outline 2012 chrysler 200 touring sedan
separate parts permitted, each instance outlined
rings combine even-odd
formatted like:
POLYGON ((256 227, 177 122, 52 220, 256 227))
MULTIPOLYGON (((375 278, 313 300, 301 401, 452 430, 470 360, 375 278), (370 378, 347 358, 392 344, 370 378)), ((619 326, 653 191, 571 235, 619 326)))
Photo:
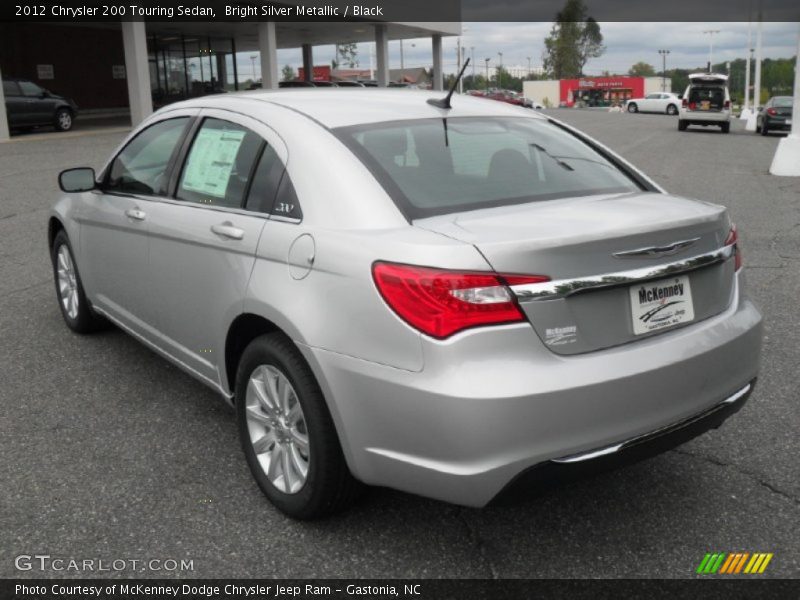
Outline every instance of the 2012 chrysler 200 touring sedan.
POLYGON ((59 175, 63 192, 50 215, 49 233, 58 302, 68 327, 83 334, 110 320, 234 403, 245 457, 261 489, 278 508, 297 518, 319 517, 347 505, 363 483, 390 487, 465 505, 481 506, 514 490, 651 455, 715 427, 745 403, 758 373, 762 316, 744 294, 737 233, 724 207, 670 195, 612 151, 564 124, 514 106, 461 96, 438 106, 430 92, 343 89, 266 91, 189 100, 157 111, 130 135, 96 177, 92 169, 72 169, 59 175))

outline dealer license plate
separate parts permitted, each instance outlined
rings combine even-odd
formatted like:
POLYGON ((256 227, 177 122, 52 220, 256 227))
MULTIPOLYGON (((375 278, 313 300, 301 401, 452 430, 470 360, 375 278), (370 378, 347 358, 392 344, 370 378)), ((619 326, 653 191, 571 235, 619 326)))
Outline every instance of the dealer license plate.
POLYGON ((694 317, 693 304, 689 276, 677 276, 633 286, 629 288, 633 329, 635 335, 644 334, 692 321, 694 317))

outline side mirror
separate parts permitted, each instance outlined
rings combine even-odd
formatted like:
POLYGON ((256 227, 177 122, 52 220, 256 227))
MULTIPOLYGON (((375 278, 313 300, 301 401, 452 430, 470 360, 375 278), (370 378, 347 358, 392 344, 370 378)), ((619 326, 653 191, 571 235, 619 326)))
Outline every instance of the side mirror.
POLYGON ((65 170, 60 173, 58 179, 60 189, 65 192, 69 193, 73 193, 89 191, 96 188, 95 173, 92 168, 84 167, 82 168, 74 168, 65 170))

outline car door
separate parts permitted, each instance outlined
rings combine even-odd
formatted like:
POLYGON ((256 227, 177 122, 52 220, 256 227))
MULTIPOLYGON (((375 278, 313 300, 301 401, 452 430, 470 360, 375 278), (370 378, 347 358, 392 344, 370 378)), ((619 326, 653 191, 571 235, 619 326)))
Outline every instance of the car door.
POLYGON ((224 369, 224 344, 228 325, 241 312, 260 236, 268 215, 263 212, 243 208, 258 164, 270 157, 281 169, 287 154, 282 141, 273 131, 260 122, 237 113, 214 109, 204 109, 190 137, 184 144, 182 166, 173 173, 172 199, 160 202, 152 208, 150 258, 150 276, 158 302, 158 328, 162 337, 160 342, 168 352, 202 378, 217 385, 220 381, 220 369, 224 369))
POLYGON ((97 309, 133 332, 151 341, 155 338, 155 305, 159 299, 153 296, 148 277, 148 235, 152 206, 159 197, 167 192, 170 170, 195 111, 183 111, 149 125, 140 131, 123 146, 104 171, 98 190, 83 195, 76 217, 80 225, 79 256, 78 260, 84 285, 91 301, 97 309))
POLYGON ((644 112, 653 112, 655 109, 655 105, 657 101, 658 94, 649 94, 645 96, 642 102, 643 106, 639 109, 644 112))
POLYGON ((20 80, 19 85, 25 100, 29 124, 38 125, 47 125, 53 123, 54 113, 52 106, 52 102, 47 96, 44 89, 32 82, 24 80, 20 80))
POLYGON ((11 127, 26 126, 31 120, 28 104, 20 89, 19 84, 15 81, 7 80, 3 80, 3 88, 5 99, 8 122, 11 127))

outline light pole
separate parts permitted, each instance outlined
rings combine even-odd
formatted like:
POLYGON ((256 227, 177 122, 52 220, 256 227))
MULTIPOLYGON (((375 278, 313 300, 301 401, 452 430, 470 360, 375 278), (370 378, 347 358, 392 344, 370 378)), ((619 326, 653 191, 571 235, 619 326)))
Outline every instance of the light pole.
POLYGON ((405 77, 404 76, 404 54, 403 41, 401 38, 400 43, 400 60, 401 78, 405 77))
POLYGON ((471 46, 470 49, 471 55, 472 77, 472 81, 473 89, 475 86, 475 72, 476 66, 475 68, 474 50, 474 46, 471 46))
POLYGON ((710 73, 712 72, 713 58, 713 35, 722 32, 719 30, 704 30, 703 33, 709 35, 709 42, 710 46, 709 51, 709 55, 708 72, 710 73))
POLYGON ((486 90, 488 93, 489 85, 489 63, 491 59, 491 58, 488 57, 483 60, 485 60, 486 72, 486 90))
POLYGON ((498 88, 501 88, 501 74, 503 67, 503 54, 502 52, 498 52, 499 60, 497 71, 497 80, 498 88))
POLYGON ((252 68, 253 83, 257 82, 256 81, 255 62, 258 57, 257 55, 252 55, 250 56, 252 68))
POLYGON ((527 74, 529 79, 530 79, 531 73, 531 57, 529 56, 525 58, 527 58, 528 66, 527 74))
POLYGON ((742 112, 740 116, 741 119, 747 119, 750 114, 750 89, 751 67, 752 60, 754 49, 752 46, 752 18, 750 18, 748 25, 748 39, 747 44, 748 52, 745 73, 744 98, 744 104, 742 112))
POLYGON ((666 92, 666 80, 665 82, 666 74, 666 57, 671 51, 667 49, 659 49, 658 52, 662 57, 662 92, 666 92))

